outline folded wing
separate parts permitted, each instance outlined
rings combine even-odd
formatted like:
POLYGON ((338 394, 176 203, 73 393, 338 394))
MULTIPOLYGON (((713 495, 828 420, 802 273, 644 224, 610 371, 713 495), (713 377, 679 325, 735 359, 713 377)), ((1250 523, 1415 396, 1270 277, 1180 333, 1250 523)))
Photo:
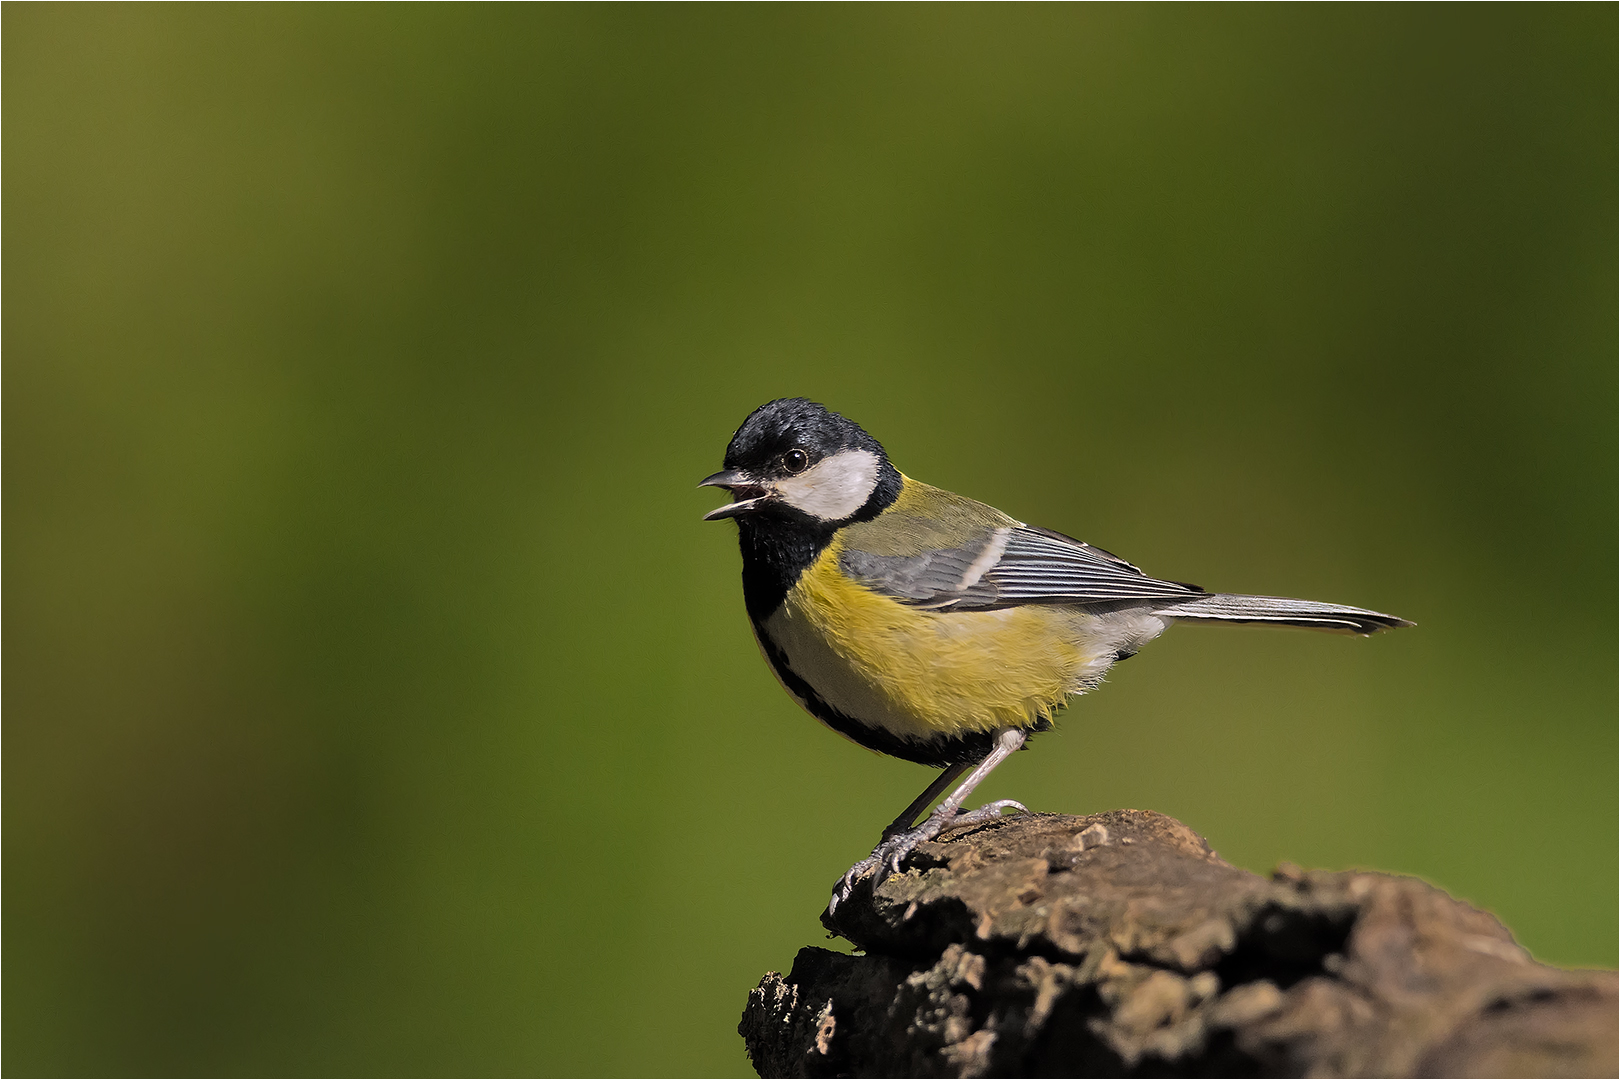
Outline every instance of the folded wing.
POLYGON ((868 586, 910 604, 935 610, 981 610, 1031 604, 1133 606, 1189 600, 1210 595, 1196 586, 1150 578, 1130 563, 1092 545, 1046 529, 1016 523, 982 530, 962 546, 929 550, 910 555, 877 555, 850 549, 841 554, 842 570, 868 586))
POLYGON ((972 539, 956 547, 928 549, 905 555, 876 555, 852 548, 841 553, 843 572, 907 604, 939 611, 987 610, 1030 604, 1082 605, 1098 611, 1139 609, 1171 618, 1206 622, 1263 623, 1365 634, 1412 624, 1397 617, 1357 607, 1286 598, 1210 593, 1194 585, 1151 578, 1131 564, 1102 549, 1047 529, 1013 523, 976 530, 972 539))

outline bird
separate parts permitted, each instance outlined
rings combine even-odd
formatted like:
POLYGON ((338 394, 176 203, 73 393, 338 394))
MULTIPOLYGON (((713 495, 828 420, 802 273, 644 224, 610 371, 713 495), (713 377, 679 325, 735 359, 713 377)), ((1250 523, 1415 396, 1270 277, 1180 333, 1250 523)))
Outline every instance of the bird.
POLYGON ((1211 592, 1192 584, 1156 578, 1110 552, 1056 531, 1024 523, 984 503, 909 478, 896 469, 882 445, 858 424, 818 403, 797 397, 773 400, 752 411, 728 443, 721 469, 697 485, 727 489, 733 498, 704 518, 738 523, 744 604, 755 638, 771 671, 790 696, 815 719, 861 747, 941 770, 927 788, 884 830, 871 854, 851 866, 834 887, 829 913, 848 900, 859 881, 885 866, 896 874, 918 844, 1028 808, 1013 800, 999 800, 968 812, 962 809, 974 789, 1034 734, 1051 729, 1060 707, 1097 687, 1108 671, 1177 622, 1274 624, 1364 635, 1413 624, 1401 618, 1357 607, 1286 598, 1211 592))

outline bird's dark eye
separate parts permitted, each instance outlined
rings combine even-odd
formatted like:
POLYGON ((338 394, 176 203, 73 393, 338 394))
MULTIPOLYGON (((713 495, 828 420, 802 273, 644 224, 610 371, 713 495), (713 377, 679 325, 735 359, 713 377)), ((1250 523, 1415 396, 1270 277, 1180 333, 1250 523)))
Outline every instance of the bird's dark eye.
POLYGON ((804 450, 795 448, 784 454, 782 459, 783 467, 790 473, 798 473, 804 470, 809 462, 808 455, 804 450))

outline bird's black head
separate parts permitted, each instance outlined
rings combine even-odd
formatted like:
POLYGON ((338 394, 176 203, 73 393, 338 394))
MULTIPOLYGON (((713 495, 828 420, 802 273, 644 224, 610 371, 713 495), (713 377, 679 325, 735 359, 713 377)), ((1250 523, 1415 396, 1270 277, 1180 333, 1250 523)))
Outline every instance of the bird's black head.
POLYGON ((756 409, 733 436, 724 458, 725 469, 701 481, 700 486, 721 486, 733 492, 734 501, 706 515, 707 519, 752 516, 779 518, 806 524, 839 524, 872 518, 897 497, 901 480, 880 444, 855 423, 803 397, 774 400, 756 409))

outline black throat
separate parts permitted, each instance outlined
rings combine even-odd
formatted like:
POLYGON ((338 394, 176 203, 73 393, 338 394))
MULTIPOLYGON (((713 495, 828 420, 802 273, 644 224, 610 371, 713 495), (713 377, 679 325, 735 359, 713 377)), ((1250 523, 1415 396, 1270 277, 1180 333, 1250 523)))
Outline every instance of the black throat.
POLYGON ((881 464, 877 486, 861 509, 852 517, 832 522, 816 518, 787 506, 778 506, 738 518, 744 596, 747 612, 756 625, 764 622, 781 604, 791 588, 831 543, 838 530, 850 524, 872 520, 897 500, 903 481, 898 471, 886 460, 881 464))

